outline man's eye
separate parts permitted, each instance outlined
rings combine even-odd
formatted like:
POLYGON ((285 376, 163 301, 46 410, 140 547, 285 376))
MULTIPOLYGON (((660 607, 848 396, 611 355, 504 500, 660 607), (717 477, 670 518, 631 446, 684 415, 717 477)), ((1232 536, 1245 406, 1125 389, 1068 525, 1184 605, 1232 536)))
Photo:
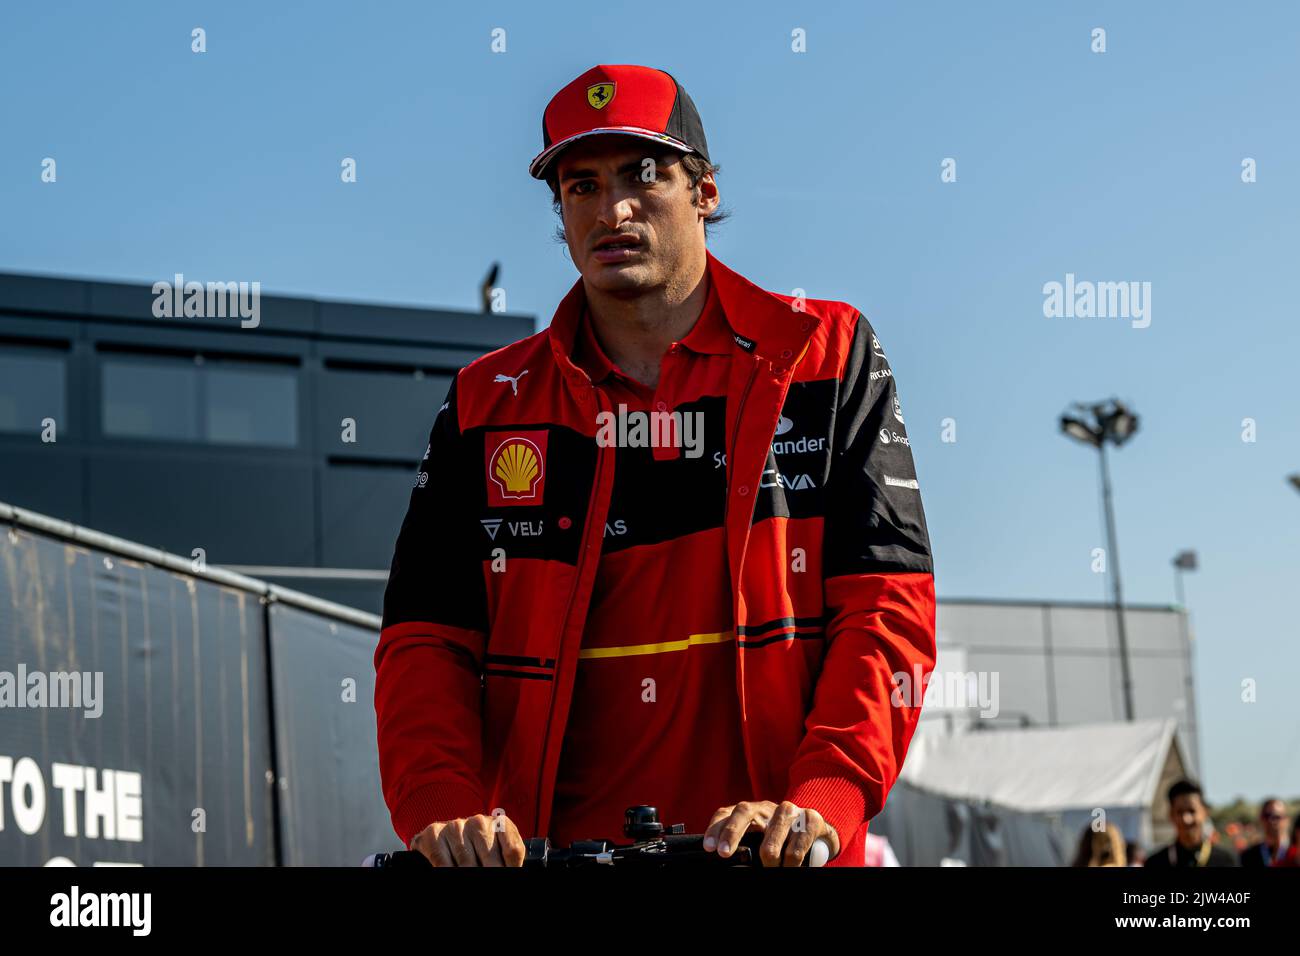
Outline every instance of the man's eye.
POLYGON ((584 194, 584 187, 591 186, 593 189, 595 184, 588 180, 584 181, 581 181, 573 186, 570 193, 579 195, 584 194))

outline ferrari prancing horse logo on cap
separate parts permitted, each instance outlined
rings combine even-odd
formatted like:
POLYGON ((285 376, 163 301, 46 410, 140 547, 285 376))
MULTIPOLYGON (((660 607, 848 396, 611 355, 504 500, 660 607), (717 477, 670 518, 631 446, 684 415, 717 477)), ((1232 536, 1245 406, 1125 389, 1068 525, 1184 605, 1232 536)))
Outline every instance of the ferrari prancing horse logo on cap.
POLYGON ((598 110, 603 108, 614 98, 616 84, 612 82, 604 82, 588 86, 587 91, 587 100, 592 107, 598 110))

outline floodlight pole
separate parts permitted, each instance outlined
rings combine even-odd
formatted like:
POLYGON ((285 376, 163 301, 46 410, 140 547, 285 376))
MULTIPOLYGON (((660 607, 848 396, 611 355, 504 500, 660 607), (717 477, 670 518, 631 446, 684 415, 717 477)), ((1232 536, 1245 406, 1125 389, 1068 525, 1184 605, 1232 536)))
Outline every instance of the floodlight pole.
POLYGON ((1108 544, 1108 568, 1112 583, 1115 612, 1117 621, 1123 695, 1126 721, 1133 722, 1134 715, 1132 680, 1124 614, 1116 530, 1105 438, 1097 443, 1099 454, 1108 544))
POLYGON ((1112 441, 1117 447, 1132 437, 1137 428, 1137 417, 1115 398, 1108 402, 1088 404, 1075 403, 1074 408, 1091 416, 1090 422, 1066 413, 1060 420, 1061 429, 1067 436, 1098 449, 1106 526, 1107 548, 1118 633, 1125 720, 1131 723, 1134 719, 1133 685, 1123 605, 1118 545, 1106 444, 1112 441))

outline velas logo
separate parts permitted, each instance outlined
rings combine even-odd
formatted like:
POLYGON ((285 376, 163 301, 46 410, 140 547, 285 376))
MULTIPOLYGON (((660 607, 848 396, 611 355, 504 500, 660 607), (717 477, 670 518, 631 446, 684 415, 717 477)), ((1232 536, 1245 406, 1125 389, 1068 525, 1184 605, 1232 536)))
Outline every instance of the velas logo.
POLYGON ((490 508, 515 505, 541 505, 543 501, 546 450, 548 433, 544 430, 487 434, 485 438, 485 456, 487 487, 487 503, 490 508))
POLYGON ((615 84, 610 81, 591 85, 587 89, 587 101, 593 108, 598 110, 603 108, 611 101, 615 93, 615 84))

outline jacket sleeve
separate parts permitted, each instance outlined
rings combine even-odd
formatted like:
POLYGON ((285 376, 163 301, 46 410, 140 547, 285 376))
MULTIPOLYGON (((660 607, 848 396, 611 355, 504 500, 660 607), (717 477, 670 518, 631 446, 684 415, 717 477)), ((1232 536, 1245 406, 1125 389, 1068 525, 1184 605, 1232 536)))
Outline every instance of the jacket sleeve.
POLYGON ((868 322, 858 314, 839 384, 833 430, 832 460, 826 485, 823 565, 827 647, 805 725, 805 735, 792 766, 787 800, 817 810, 835 828, 843 846, 865 821, 879 813, 899 773, 920 713, 920 695, 904 691, 932 672, 936 654, 934 580, 929 540, 911 453, 892 371, 868 322))
POLYGON ((430 823, 486 812, 481 778, 481 677, 487 629, 486 598, 481 565, 469 550, 468 524, 472 519, 464 505, 472 461, 458 423, 456 377, 434 422, 396 543, 384 599, 382 626, 374 658, 378 753, 382 788, 395 831, 405 844, 430 823))

